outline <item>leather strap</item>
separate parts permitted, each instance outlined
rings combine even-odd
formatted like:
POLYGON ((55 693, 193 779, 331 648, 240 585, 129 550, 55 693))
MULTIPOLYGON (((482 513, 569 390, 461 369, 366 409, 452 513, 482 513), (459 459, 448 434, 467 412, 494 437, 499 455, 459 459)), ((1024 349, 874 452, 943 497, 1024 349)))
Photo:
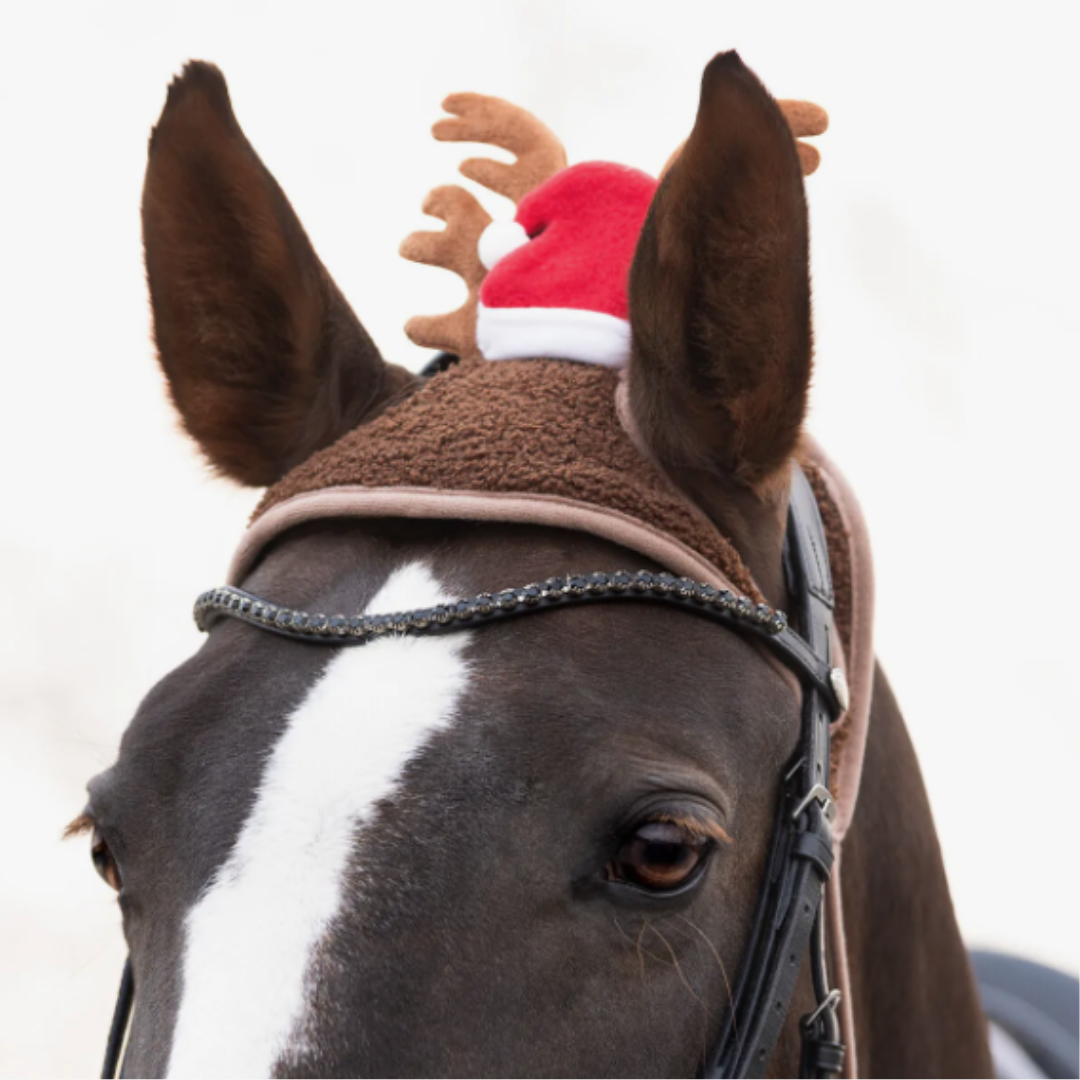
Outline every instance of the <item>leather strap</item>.
POLYGON ((195 617, 199 629, 208 630, 215 619, 223 616, 243 621, 280 636, 310 644, 344 647, 364 645, 380 632, 440 634, 569 606, 629 601, 675 604, 687 611, 716 621, 764 643, 805 685, 813 685, 831 707, 839 710, 830 664, 787 624, 786 615, 726 590, 665 573, 615 571, 567 576, 465 599, 436 608, 376 616, 328 616, 277 606, 232 585, 205 592, 196 602, 195 617))
MULTIPOLYGON (((818 1008, 802 1020, 803 1048, 801 1070, 802 1077, 830 1077, 841 1067, 843 1051, 835 1015, 839 995, 828 988, 825 958, 824 888, 833 863, 832 819, 836 811, 829 789, 830 720, 839 713, 839 704, 817 679, 805 679, 800 745, 781 785, 773 841, 752 930, 744 952, 731 1010, 702 1075, 709 1077, 763 1077, 789 1010, 804 956, 809 953, 818 1008)), ((795 635, 812 655, 817 669, 831 670, 833 592, 824 531, 814 495, 801 469, 793 473, 785 554, 789 590, 803 634, 795 635)))
POLYGON ((120 1074, 121 1060, 134 1003, 134 984, 131 957, 126 960, 109 1033, 102 1071, 102 1077, 106 1080, 112 1080, 120 1074))

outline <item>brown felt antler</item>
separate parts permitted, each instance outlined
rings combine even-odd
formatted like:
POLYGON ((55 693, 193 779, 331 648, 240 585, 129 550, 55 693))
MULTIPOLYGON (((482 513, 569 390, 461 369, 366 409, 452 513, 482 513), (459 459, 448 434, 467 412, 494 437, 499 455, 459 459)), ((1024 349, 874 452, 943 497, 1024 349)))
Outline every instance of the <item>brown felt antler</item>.
MULTIPOLYGON (((469 158, 460 165, 462 175, 515 202, 567 165, 566 152, 553 133, 532 114, 502 99, 469 93, 449 95, 442 106, 451 116, 437 121, 432 135, 440 141, 485 143, 513 152, 517 161, 507 164, 484 158, 469 158)), ((433 190, 423 204, 424 212, 448 223, 443 231, 420 231, 412 234, 401 244, 400 253, 409 260, 452 270, 462 278, 469 292, 466 302, 454 312, 438 316, 418 316, 410 319, 405 328, 408 338, 420 346, 447 350, 465 358, 477 355, 475 336, 478 291, 486 271, 478 256, 478 240, 491 219, 475 197, 460 186, 450 185, 433 190)))
MULTIPOLYGON (((451 115, 436 122, 432 130, 436 140, 450 142, 475 142, 499 147, 514 153, 516 160, 510 165, 487 158, 469 158, 460 165, 460 173, 515 203, 567 165, 565 150, 550 129, 529 112, 502 99, 469 93, 461 93, 448 96, 442 106, 451 115)), ((414 232, 403 241, 399 252, 411 261, 448 269, 461 276, 469 292, 465 303, 453 312, 436 316, 415 316, 406 323, 405 332, 416 345, 448 351, 466 359, 477 355, 476 320, 479 288, 487 272, 478 255, 478 240, 492 219, 474 196, 459 185, 446 185, 432 190, 422 206, 424 212, 447 223, 445 230, 414 232)), ((813 173, 820 163, 820 152, 801 138, 822 134, 829 125, 825 110, 810 102, 787 100, 778 102, 795 138, 804 176, 813 173)), ((681 150, 681 145, 668 161, 661 175, 667 172, 681 150)))
POLYGON ((422 206, 423 212, 447 222, 443 231, 418 231, 409 235, 400 246, 400 255, 412 261, 451 270, 462 278, 468 290, 468 296, 464 304, 453 312, 437 316, 414 316, 406 322, 405 333, 414 343, 423 347, 445 350, 463 358, 471 356, 477 351, 475 343, 478 291, 486 271, 478 256, 478 240, 492 219, 472 194, 457 185, 437 187, 428 194, 422 206))
POLYGON ((529 112, 502 99, 469 93, 458 93, 445 98, 443 108, 453 115, 438 121, 433 127, 433 136, 440 141, 485 143, 509 150, 518 159, 511 165, 484 158, 469 158, 461 164, 460 171, 464 176, 517 203, 529 192, 567 165, 566 151, 551 130, 529 112))
POLYGON ((810 102, 794 100, 779 100, 778 104, 796 140, 796 145, 804 176, 808 176, 818 169, 821 157, 820 152, 813 145, 800 141, 805 137, 813 137, 824 133, 828 127, 828 117, 826 111, 819 106, 810 102))
MULTIPOLYGON (((822 107, 810 102, 795 100, 778 100, 778 104, 795 139, 803 175, 808 176, 815 172, 820 163, 821 156, 816 147, 802 141, 803 137, 811 137, 822 134, 828 129, 828 114, 822 107)), ((666 175, 682 150, 684 143, 680 143, 679 147, 671 155, 661 171, 661 178, 666 175)))

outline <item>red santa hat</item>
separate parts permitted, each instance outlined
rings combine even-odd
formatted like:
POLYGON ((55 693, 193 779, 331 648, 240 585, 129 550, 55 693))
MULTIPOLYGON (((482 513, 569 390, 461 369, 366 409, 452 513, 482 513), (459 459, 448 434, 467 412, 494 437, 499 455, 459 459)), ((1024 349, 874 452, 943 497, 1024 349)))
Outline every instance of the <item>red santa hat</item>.
POLYGON ((563 169, 521 199, 513 222, 493 222, 479 239, 479 257, 489 271, 480 287, 477 323, 477 345, 485 359, 558 358, 618 367, 626 364, 630 349, 627 289, 630 268, 642 225, 658 183, 651 176, 632 168, 604 162, 587 162, 563 169))

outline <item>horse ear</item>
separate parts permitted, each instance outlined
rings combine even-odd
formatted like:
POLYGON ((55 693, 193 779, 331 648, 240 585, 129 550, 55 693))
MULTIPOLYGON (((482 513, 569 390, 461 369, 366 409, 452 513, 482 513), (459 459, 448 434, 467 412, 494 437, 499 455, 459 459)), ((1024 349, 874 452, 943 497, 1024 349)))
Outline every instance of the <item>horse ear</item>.
POLYGON ((151 136, 142 207, 145 259, 160 363, 185 426, 217 470, 248 485, 268 485, 313 452, 370 417, 409 387, 414 377, 401 368, 386 364, 316 255, 289 202, 244 135, 234 115, 223 75, 212 65, 192 61, 170 87, 163 113, 151 136))
POLYGON ((629 293, 633 348, 628 374, 629 403, 635 424, 652 453, 674 475, 712 476, 737 489, 778 500, 776 477, 785 477, 804 417, 811 366, 810 298, 807 217, 799 154, 782 110, 734 51, 718 55, 705 70, 695 128, 653 199, 632 265, 629 293))

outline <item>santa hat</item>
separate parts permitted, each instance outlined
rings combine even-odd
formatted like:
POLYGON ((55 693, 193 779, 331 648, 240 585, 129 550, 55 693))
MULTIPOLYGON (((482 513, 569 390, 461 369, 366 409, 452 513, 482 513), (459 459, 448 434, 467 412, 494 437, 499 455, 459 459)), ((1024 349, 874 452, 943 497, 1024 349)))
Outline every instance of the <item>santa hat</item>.
POLYGON ((489 271, 480 287, 476 337, 480 353, 489 360, 541 357, 574 360, 618 368, 626 363, 630 349, 627 290, 629 273, 641 228, 658 183, 639 170, 604 162, 590 162, 564 168, 521 199, 513 222, 493 222, 479 239, 479 257, 489 271))

